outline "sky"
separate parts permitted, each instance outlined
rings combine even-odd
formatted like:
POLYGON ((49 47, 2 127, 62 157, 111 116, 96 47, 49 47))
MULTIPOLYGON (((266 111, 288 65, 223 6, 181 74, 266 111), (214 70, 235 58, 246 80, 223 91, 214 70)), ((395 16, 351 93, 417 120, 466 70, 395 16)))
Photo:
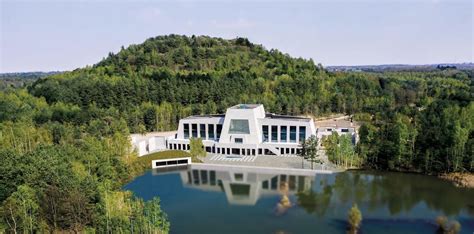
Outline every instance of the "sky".
POLYGON ((318 0, 312 1, 268 0, 212 1, 188 0, 166 1, 136 0, 74 0, 24 1, 0 0, 0 72, 55 71, 71 70, 97 63, 110 52, 118 52, 122 46, 141 43, 150 37, 169 34, 202 35, 226 38, 247 37, 251 42, 262 45, 268 49, 277 49, 294 57, 310 58, 324 66, 335 65, 417 64, 456 63, 473 62, 474 33, 473 0, 318 0))

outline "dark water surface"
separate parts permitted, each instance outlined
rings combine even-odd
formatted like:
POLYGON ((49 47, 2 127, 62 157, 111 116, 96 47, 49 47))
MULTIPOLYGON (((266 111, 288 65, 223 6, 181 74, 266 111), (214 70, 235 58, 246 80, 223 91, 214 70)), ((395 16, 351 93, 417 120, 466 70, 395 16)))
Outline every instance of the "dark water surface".
POLYGON ((347 213, 353 203, 357 203, 363 215, 361 233, 418 233, 435 233, 436 229, 435 220, 437 216, 444 215, 461 223, 461 233, 474 233, 474 189, 457 188, 450 183, 434 177, 412 174, 381 172, 361 172, 357 171, 329 174, 317 174, 298 172, 286 172, 247 168, 208 167, 202 164, 174 171, 151 171, 129 183, 125 188, 134 192, 135 195, 146 200, 159 196, 170 221, 172 233, 217 233, 345 233, 347 213), (291 206, 284 202, 285 197, 289 199, 291 206))

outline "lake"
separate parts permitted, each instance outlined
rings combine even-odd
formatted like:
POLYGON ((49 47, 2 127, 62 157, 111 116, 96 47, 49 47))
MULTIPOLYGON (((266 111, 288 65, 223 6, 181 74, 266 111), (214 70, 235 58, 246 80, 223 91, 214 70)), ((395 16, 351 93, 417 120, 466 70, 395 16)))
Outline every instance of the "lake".
POLYGON ((162 209, 166 212, 171 223, 171 233, 279 233, 345 233, 347 214, 352 204, 356 203, 363 214, 361 233, 418 233, 436 233, 435 218, 443 214, 451 220, 458 220, 462 226, 461 233, 474 233, 474 189, 458 188, 448 182, 434 177, 415 174, 384 172, 352 171, 330 174, 313 174, 315 172, 274 170, 246 167, 234 167, 194 164, 186 167, 172 170, 150 171, 127 184, 124 189, 131 190, 137 196, 147 200, 156 196, 160 197, 162 209))

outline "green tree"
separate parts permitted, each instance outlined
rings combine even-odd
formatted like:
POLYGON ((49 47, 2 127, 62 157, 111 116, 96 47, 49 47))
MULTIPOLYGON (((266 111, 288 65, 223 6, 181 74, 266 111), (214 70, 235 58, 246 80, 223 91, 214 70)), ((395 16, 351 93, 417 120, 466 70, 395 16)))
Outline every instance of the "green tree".
POLYGON ((339 143, 340 153, 344 163, 343 162, 344 167, 349 168, 347 167, 351 168, 358 165, 358 160, 355 152, 355 148, 352 142, 352 135, 348 134, 344 134, 339 137, 339 143))
POLYGON ((321 161, 318 157, 318 141, 317 136, 313 135, 301 142, 301 151, 300 155, 303 159, 307 158, 310 160, 311 164, 311 169, 314 169, 313 164, 314 162, 319 163, 321 163, 321 161))
POLYGON ((13 193, 3 202, 2 209, 2 215, 4 222, 8 224, 8 230, 15 233, 21 232, 28 233, 34 233, 37 229, 37 228, 39 222, 38 218, 39 208, 37 197, 34 189, 26 185, 20 185, 17 190, 13 193))
POLYGON ((349 232, 350 233, 357 233, 361 223, 362 219, 362 215, 359 209, 358 208, 357 204, 354 204, 351 208, 348 213, 349 232))
POLYGON ((201 138, 191 138, 190 141, 190 153, 192 157, 202 157, 206 156, 206 152, 201 138))

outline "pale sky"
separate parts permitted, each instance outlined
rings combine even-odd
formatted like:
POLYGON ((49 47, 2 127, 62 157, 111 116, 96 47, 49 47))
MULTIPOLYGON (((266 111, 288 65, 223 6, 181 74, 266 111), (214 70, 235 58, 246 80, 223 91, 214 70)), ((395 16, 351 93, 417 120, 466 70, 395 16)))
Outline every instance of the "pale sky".
POLYGON ((272 1, 268 0, 252 1, 207 1, 191 0, 169 1, 125 0, 39 1, 22 1, 0 0, 1 17, 0 40, 0 72, 13 72, 70 70, 97 63, 110 52, 117 52, 123 46, 141 43, 149 37, 168 34, 205 35, 230 39, 240 36, 249 38, 251 42, 264 45, 268 49, 275 48, 294 57, 312 58, 316 62, 325 65, 419 64, 473 62, 474 55, 473 50, 473 0, 338 0, 294 1, 286 0, 272 1))

